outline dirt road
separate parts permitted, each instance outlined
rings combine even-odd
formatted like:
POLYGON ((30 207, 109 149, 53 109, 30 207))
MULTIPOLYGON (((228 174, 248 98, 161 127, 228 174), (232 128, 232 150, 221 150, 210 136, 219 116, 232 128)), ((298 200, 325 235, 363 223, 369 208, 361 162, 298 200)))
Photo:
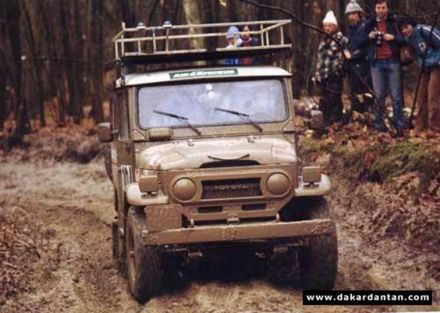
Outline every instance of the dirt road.
POLYGON ((264 274, 257 271, 246 278, 218 280, 207 277, 202 278, 189 271, 185 280, 173 289, 143 305, 139 305, 129 294, 126 280, 117 273, 111 257, 111 235, 110 226, 115 214, 113 210, 112 188, 105 174, 103 163, 98 161, 84 165, 65 163, 38 164, 7 162, 0 165, 0 214, 19 219, 21 225, 28 225, 35 259, 27 270, 23 290, 0 306, 0 312, 178 312, 375 312, 429 310, 440 310, 439 292, 440 282, 431 277, 432 269, 428 268, 425 259, 438 260, 438 255, 416 254, 398 242, 391 240, 372 242, 355 227, 354 219, 361 218, 354 209, 349 216, 346 211, 347 197, 355 202, 348 187, 341 183, 331 197, 338 228, 340 259, 336 289, 436 289, 436 307, 302 307, 302 291, 271 284, 264 274))

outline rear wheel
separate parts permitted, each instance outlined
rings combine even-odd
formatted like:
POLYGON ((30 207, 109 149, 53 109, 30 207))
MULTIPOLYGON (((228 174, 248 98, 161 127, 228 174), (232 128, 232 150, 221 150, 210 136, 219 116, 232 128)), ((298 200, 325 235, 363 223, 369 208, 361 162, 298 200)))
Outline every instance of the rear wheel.
POLYGON ((147 301, 152 297, 159 293, 162 287, 163 277, 163 266, 161 258, 156 248, 144 245, 142 237, 142 231, 145 227, 145 216, 140 208, 130 207, 128 211, 126 233, 127 262, 129 286, 131 292, 136 299, 141 302, 147 301))
MULTIPOLYGON (((304 289, 332 289, 336 279, 338 259, 338 252, 336 228, 334 226, 332 232, 329 234, 318 236, 309 237, 309 245, 298 250, 298 257, 300 268, 300 273, 301 283, 304 289)), ((304 208, 307 212, 308 220, 329 218, 329 208, 327 202, 324 198, 308 198, 304 204, 304 208)))

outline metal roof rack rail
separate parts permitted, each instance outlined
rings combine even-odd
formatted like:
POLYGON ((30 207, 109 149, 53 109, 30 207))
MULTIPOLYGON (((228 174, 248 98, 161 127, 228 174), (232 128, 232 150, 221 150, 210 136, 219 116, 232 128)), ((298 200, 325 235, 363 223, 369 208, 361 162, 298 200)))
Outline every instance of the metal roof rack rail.
POLYGON ((169 22, 165 22, 162 26, 146 27, 142 22, 133 28, 128 28, 122 22, 122 29, 113 39, 116 60, 121 66, 128 65, 185 62, 204 60, 217 60, 235 57, 244 57, 270 55, 281 52, 290 52, 292 48, 291 43, 286 42, 284 34, 285 27, 291 25, 291 20, 272 20, 266 21, 215 23, 191 25, 173 25, 169 22), (242 47, 226 48, 226 41, 227 29, 232 26, 241 27, 247 24, 252 30, 248 33, 258 39, 258 43, 249 47, 242 47))

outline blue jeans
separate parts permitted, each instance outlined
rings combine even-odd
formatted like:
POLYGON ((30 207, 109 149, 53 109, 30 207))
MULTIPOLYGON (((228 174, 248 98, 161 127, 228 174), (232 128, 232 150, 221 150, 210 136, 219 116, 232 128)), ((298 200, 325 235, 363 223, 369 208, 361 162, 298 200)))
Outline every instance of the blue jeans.
POLYGON ((393 124, 396 129, 403 129, 405 124, 403 112, 403 102, 402 83, 400 62, 397 60, 376 60, 374 64, 371 67, 371 74, 374 90, 377 98, 375 106, 375 112, 376 116, 375 125, 376 129, 381 130, 385 129, 384 119, 385 107, 384 105, 386 96, 387 96, 388 92, 391 96, 393 112, 393 124))

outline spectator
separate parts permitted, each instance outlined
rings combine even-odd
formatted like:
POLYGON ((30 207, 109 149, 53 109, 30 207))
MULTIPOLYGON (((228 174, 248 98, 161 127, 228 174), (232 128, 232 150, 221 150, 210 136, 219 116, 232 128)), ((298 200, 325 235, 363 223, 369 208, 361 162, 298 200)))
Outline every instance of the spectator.
POLYGON ((342 91, 344 70, 343 69, 343 60, 342 51, 336 41, 346 45, 348 41, 338 30, 338 23, 333 11, 329 11, 326 15, 323 21, 323 27, 325 32, 333 37, 333 39, 327 37, 323 38, 319 45, 317 69, 315 76, 316 81, 320 83, 321 96, 320 103, 320 108, 324 116, 324 121, 326 125, 342 121, 343 113, 343 106, 341 97, 342 91))
POLYGON ((375 102, 375 112, 376 114, 375 127, 378 131, 383 132, 387 131, 384 121, 385 101, 387 94, 391 94, 393 113, 393 123, 396 130, 396 137, 402 137, 405 124, 403 112, 403 103, 402 80, 400 61, 400 46, 404 43, 404 39, 398 31, 397 21, 389 12, 387 0, 375 0, 375 11, 376 15, 368 21, 365 27, 370 41, 368 55, 373 85, 374 90, 377 98, 375 102))
POLYGON ((408 42, 415 52, 422 70, 422 75, 419 87, 418 110, 415 126, 416 130, 428 129, 436 132, 440 132, 440 30, 431 26, 418 24, 414 21, 408 18, 404 18, 399 21, 399 28, 403 36, 406 37, 408 42))
MULTIPOLYGON (((250 35, 250 29, 248 25, 245 25, 242 29, 241 37, 242 41, 242 47, 249 47, 258 45, 258 39, 255 38, 250 35)), ((241 63, 241 64, 246 65, 251 65, 255 62, 254 58, 250 57, 245 57, 247 58, 242 58, 241 63)))
POLYGON ((365 31, 365 27, 366 21, 363 15, 364 13, 362 8, 355 0, 351 0, 346 7, 345 14, 349 24, 348 35, 348 47, 350 54, 350 65, 348 68, 348 76, 350 88, 351 109, 361 113, 366 111, 368 104, 368 97, 364 97, 372 88, 370 69, 367 57, 368 37, 365 31))
MULTIPOLYGON (((228 49, 233 49, 241 46, 242 44, 242 39, 240 38, 240 34, 239 29, 235 26, 230 26, 227 32, 226 37, 228 44, 226 47, 228 49)), ((240 65, 240 59, 238 58, 229 58, 225 59, 225 65, 240 65)))

